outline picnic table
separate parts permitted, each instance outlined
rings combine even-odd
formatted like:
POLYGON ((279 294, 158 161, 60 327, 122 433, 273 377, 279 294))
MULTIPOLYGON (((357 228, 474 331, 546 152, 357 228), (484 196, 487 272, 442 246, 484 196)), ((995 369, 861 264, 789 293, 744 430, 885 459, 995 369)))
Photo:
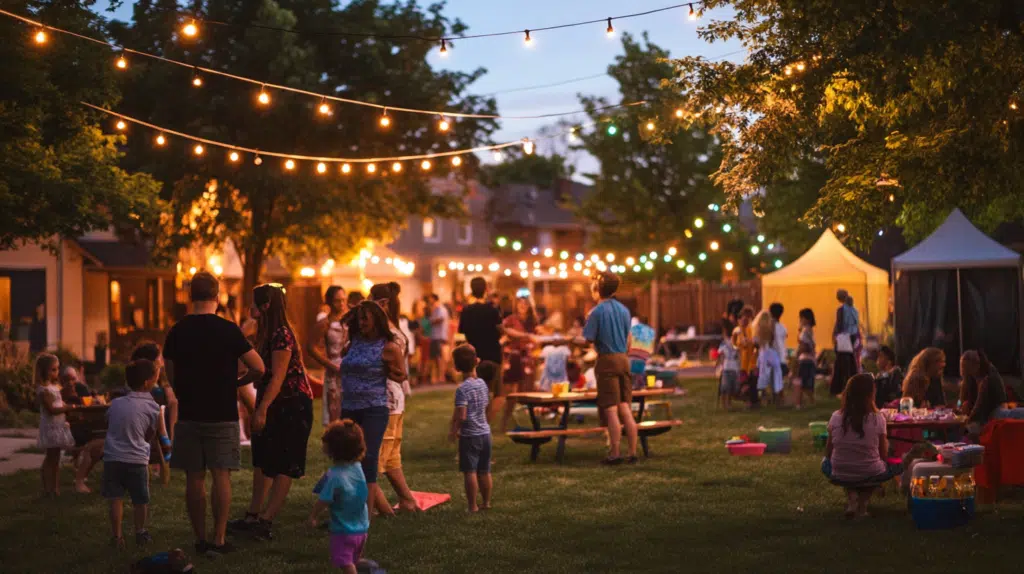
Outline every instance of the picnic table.
POLYGON ((691 336, 683 335, 663 336, 660 340, 657 348, 654 354, 660 354, 666 357, 677 357, 681 356, 683 348, 688 347, 696 349, 694 356, 694 361, 700 361, 702 356, 710 354, 710 348, 716 347, 722 341, 722 335, 713 334, 709 335, 695 335, 691 336))
POLYGON ((886 428, 887 436, 890 440, 906 442, 917 442, 916 440, 898 436, 894 436, 893 431, 902 430, 910 430, 933 431, 944 434, 952 430, 961 430, 967 425, 967 417, 962 416, 958 416, 954 418, 935 419, 921 418, 916 418, 898 421, 892 420, 886 420, 886 428))
MULTIPOLYGON (((605 427, 596 427, 569 429, 568 425, 572 403, 576 402, 597 400, 596 390, 561 393, 557 396, 550 392, 520 392, 508 394, 508 399, 514 399, 527 408, 533 429, 525 431, 512 431, 507 434, 514 442, 531 445, 531 461, 536 461, 540 450, 540 446, 557 437, 556 461, 560 463, 564 460, 565 442, 567 438, 607 432, 605 427), (556 426, 542 427, 540 419, 535 411, 536 407, 561 407, 562 413, 556 426)), ((674 394, 674 389, 658 388, 649 388, 632 391, 632 399, 640 405, 635 418, 639 426, 639 441, 645 456, 649 456, 648 437, 662 434, 681 424, 680 420, 660 421, 641 421, 647 398, 674 394)))
POLYGON ((73 410, 67 413, 66 418, 75 436, 89 436, 92 438, 102 438, 106 435, 107 425, 106 413, 109 408, 109 404, 94 404, 86 406, 79 405, 73 410))

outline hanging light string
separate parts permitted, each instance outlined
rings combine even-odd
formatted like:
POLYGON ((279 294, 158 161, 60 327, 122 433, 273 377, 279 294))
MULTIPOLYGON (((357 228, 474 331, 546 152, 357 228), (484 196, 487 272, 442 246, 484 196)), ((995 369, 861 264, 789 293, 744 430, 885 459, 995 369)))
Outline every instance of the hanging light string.
MULTIPOLYGON (((429 36, 413 34, 382 34, 355 32, 342 30, 321 30, 286 28, 253 23, 240 24, 214 20, 197 18, 195 22, 217 26, 265 30, 298 35, 351 37, 356 38, 369 38, 385 40, 410 40, 436 43, 444 41, 447 45, 454 41, 525 34, 523 28, 518 30, 455 36, 429 36)), ((682 3, 635 13, 535 28, 527 28, 528 32, 541 32, 608 23, 614 20, 625 20, 688 7, 690 15, 702 13, 704 9, 703 1, 682 3)))
MULTIPOLYGON (((270 83, 218 70, 190 64, 169 58, 135 50, 103 40, 55 27, 0 9, 0 15, 4 15, 41 29, 56 32, 109 47, 120 54, 116 64, 119 69, 127 68, 126 55, 135 55, 156 60, 189 69, 193 72, 193 79, 200 73, 220 76, 261 87, 261 96, 268 90, 279 90, 313 97, 319 99, 389 111, 458 118, 509 120, 531 120, 570 116, 587 113, 587 109, 536 115, 525 115, 511 116, 495 114, 480 114, 412 108, 369 102, 320 93, 278 84, 270 83)), ((645 101, 637 101, 607 106, 596 111, 643 105, 645 101)))

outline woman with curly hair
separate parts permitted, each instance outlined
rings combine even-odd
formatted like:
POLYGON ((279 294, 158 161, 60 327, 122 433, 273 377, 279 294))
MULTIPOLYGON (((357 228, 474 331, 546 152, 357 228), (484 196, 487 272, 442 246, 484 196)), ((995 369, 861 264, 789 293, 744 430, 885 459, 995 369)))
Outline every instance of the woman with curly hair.
POLYGON ((903 382, 903 397, 913 398, 915 407, 935 407, 946 405, 942 385, 942 376, 946 363, 946 358, 943 350, 933 347, 927 347, 921 351, 912 359, 903 382))

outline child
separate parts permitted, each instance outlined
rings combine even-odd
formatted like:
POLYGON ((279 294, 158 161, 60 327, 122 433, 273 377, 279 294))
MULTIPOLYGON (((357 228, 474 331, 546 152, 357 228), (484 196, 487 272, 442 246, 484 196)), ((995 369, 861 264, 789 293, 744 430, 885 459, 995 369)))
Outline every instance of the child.
POLYGON ((497 372, 497 365, 488 361, 479 365, 480 374, 488 379, 478 378, 476 350, 470 345, 464 343, 453 351, 454 366, 465 377, 455 393, 455 406, 449 438, 453 442, 458 435, 459 447, 459 467, 463 474, 469 512, 476 512, 480 509, 489 509, 491 505, 492 479, 490 471, 491 453, 491 438, 486 416, 488 400, 489 380, 493 380, 497 372), (479 489, 483 504, 477 506, 477 493, 479 489))
POLYGON ((719 396, 723 403, 726 410, 731 410, 731 398, 739 392, 739 374, 740 368, 739 353, 729 337, 724 337, 718 349, 718 367, 720 370, 720 379, 719 396))
POLYGON ((559 338, 544 347, 539 356, 544 360, 543 369, 539 385, 542 390, 550 392, 552 383, 563 382, 568 380, 567 366, 568 361, 571 356, 571 352, 567 340, 559 338))
POLYGON ((814 385, 816 373, 816 345, 814 337, 814 328, 816 324, 813 309, 805 308, 799 311, 800 329, 798 340, 798 374, 800 382, 800 388, 796 395, 796 408, 801 409, 804 395, 808 396, 812 405, 814 404, 814 385))
POLYGON ((34 379, 40 415, 38 446, 46 452, 41 468, 41 476, 44 496, 59 496, 59 480, 58 476, 61 451, 76 446, 65 413, 74 410, 75 406, 66 406, 61 397, 59 361, 53 354, 41 353, 36 359, 34 367, 34 379))
POLYGON ((368 488, 360 462, 364 457, 366 449, 362 430, 352 419, 343 419, 330 424, 322 435, 322 451, 332 459, 333 464, 319 484, 319 495, 309 519, 311 527, 316 527, 318 516, 325 508, 330 510, 330 550, 332 567, 344 569, 347 574, 355 574, 366 541, 369 524, 369 516, 367 504, 368 488))
POLYGON ((895 354, 889 346, 881 346, 878 353, 877 362, 878 372, 875 376, 876 393, 875 397, 876 407, 881 408, 892 401, 901 398, 902 392, 903 373, 896 364, 895 354))
POLYGON ((131 392, 112 401, 107 413, 108 427, 103 449, 103 463, 102 494, 109 502, 113 546, 124 549, 125 543, 122 534, 123 500, 126 491, 130 494, 133 506, 136 544, 142 546, 153 540, 146 528, 149 501, 148 472, 152 436, 159 432, 161 448, 169 452, 170 443, 165 431, 160 407, 153 398, 151 391, 158 382, 159 370, 153 362, 146 359, 139 359, 129 363, 125 369, 126 383, 131 392))
POLYGON ((739 317, 739 324, 732 333, 732 344, 739 351, 740 369, 739 382, 741 386, 740 394, 744 394, 743 387, 747 387, 748 391, 756 386, 753 376, 756 370, 757 362, 757 346, 754 341, 752 325, 754 314, 753 307, 745 306, 741 311, 739 317))

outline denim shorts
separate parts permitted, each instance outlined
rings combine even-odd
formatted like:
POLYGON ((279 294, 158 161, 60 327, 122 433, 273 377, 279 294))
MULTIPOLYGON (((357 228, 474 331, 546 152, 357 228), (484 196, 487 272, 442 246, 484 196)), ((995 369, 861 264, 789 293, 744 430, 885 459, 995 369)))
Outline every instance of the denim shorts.
POLYGON ((464 436, 459 438, 459 463, 460 471, 464 473, 490 473, 491 451, 491 437, 488 433, 483 435, 469 436, 464 436))
POLYGON ((113 461, 104 461, 101 492, 103 497, 109 499, 122 499, 127 491, 134 505, 144 505, 149 503, 148 473, 147 464, 136 464, 113 461))

